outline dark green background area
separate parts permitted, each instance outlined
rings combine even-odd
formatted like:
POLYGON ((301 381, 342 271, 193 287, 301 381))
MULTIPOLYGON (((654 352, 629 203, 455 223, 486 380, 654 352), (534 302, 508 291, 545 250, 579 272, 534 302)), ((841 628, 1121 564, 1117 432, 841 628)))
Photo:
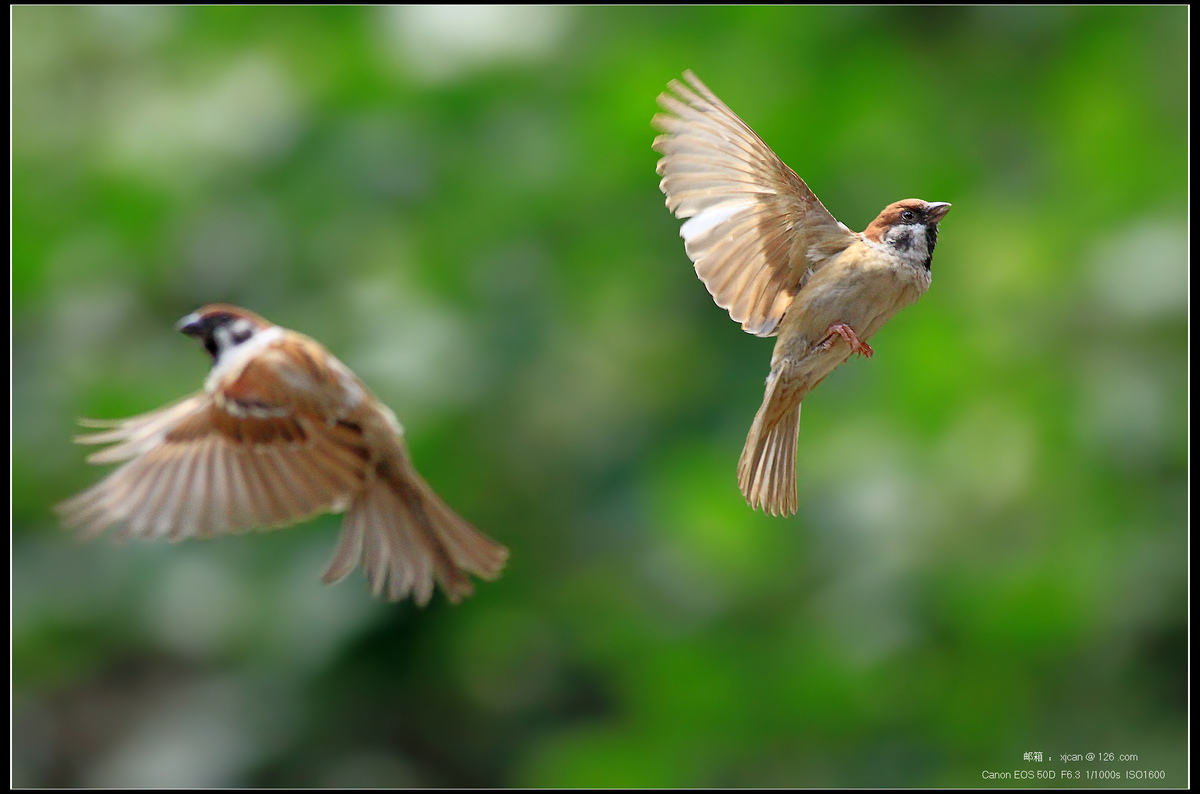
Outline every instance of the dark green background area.
POLYGON ((1187 9, 751 8, 14 8, 13 16, 13 783, 24 786, 988 786, 987 770, 1165 770, 1153 785, 1186 786, 1187 556, 1187 9), (318 339, 359 374, 405 423, 416 466, 453 507, 513 551, 506 573, 455 608, 440 595, 425 610, 373 601, 360 573, 329 589, 317 581, 337 534, 337 516, 280 531, 179 544, 78 542, 56 522, 50 506, 103 476, 70 441, 76 416, 112 418, 146 411, 199 388, 208 358, 172 324, 203 302, 233 301, 318 339), (799 515, 784 520, 749 511, 736 487, 735 462, 761 396, 772 343, 742 333, 697 281, 657 185, 650 119, 668 81, 690 68, 743 117, 849 227, 862 230, 888 202, 912 196, 955 204, 942 226, 930 292, 871 339, 877 355, 845 364, 805 401, 798 451, 799 515), (1060 753, 1136 754, 1137 762, 1059 762, 1060 753))

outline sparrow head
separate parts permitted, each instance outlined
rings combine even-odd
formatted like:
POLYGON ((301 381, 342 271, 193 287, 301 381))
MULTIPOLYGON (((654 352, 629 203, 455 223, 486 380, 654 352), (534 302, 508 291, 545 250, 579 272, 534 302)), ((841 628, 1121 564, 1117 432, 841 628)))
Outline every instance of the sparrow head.
POLYGON ((247 341, 257 333, 272 327, 271 323, 251 311, 227 304, 209 304, 180 319, 175 328, 184 334, 198 338, 216 363, 223 353, 247 341))
POLYGON ((891 204, 885 208, 863 233, 866 238, 894 249, 903 256, 914 258, 928 271, 931 267, 931 259, 937 238, 938 224, 952 205, 945 202, 928 202, 917 199, 907 199, 891 204))

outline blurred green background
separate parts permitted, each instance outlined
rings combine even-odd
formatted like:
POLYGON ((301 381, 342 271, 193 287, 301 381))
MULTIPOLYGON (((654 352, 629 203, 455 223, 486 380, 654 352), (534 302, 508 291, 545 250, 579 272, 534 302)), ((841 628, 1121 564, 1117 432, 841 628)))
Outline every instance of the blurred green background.
POLYGON ((150 8, 18 7, 13 10, 13 783, 24 786, 988 786, 984 771, 1044 770, 1160 770, 1166 777, 1117 783, 1187 786, 1187 8, 150 8), (211 300, 235 302, 323 341, 404 420, 417 467, 453 507, 513 551, 505 575, 456 608, 440 596, 425 610, 373 601, 360 573, 330 589, 317 582, 338 530, 335 516, 284 531, 181 544, 78 542, 56 522, 50 506, 103 476, 70 441, 76 416, 113 418, 150 410, 200 387, 208 358, 171 326, 182 315, 211 300), (841 221, 860 230, 890 201, 912 196, 955 203, 942 228, 931 291, 871 340, 877 356, 844 365, 805 401, 798 454, 800 514, 784 520, 749 511, 736 487, 735 464, 761 395, 773 342, 743 334, 697 281, 657 185, 650 119, 666 83, 690 67, 800 174, 841 221), (1114 762, 1059 762, 1060 753, 1114 753, 1114 762))

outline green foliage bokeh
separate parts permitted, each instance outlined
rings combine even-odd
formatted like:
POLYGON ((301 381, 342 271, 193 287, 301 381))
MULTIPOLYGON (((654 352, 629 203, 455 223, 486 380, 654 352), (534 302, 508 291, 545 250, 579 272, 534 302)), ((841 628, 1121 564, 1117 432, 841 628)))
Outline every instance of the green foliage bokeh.
POLYGON ((12 13, 13 598, 14 784, 62 786, 988 786, 987 770, 1163 770, 1166 777, 1109 782, 1187 787, 1187 8, 327 8, 16 7, 12 13), (70 441, 75 416, 113 418, 146 411, 198 388, 207 358, 171 326, 183 314, 216 299, 240 304, 321 340, 401 416, 418 468, 453 507, 513 551, 505 575, 456 608, 437 598, 427 610, 372 601, 359 574, 331 589, 317 582, 339 521, 327 516, 291 530, 180 544, 77 542, 56 523, 50 506, 102 476, 70 441), (735 465, 766 377, 772 342, 742 334, 697 281, 657 185, 650 121, 658 93, 691 68, 795 169, 843 223, 861 230, 887 202, 912 196, 955 204, 942 226, 930 292, 872 339, 876 357, 846 363, 806 400, 798 452, 800 514, 785 521, 749 511, 736 488, 735 465), (1134 763, 1059 763, 1061 753, 1136 754, 1134 763))

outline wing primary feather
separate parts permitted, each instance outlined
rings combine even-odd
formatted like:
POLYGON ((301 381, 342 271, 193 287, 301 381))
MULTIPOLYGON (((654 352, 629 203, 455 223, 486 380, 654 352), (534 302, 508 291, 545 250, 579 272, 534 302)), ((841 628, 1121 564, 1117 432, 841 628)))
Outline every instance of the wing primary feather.
POLYGON ((245 455, 239 450, 233 449, 229 443, 222 441, 219 446, 229 497, 225 508, 227 512, 227 525, 230 531, 240 531, 255 525, 258 520, 253 487, 249 480, 245 455))
POLYGON ((295 457, 286 457, 277 444, 263 447, 260 460, 275 496, 278 509, 272 524, 299 519, 313 512, 313 508, 309 508, 307 496, 300 487, 297 477, 296 462, 295 457))
POLYGON ((170 489, 175 475, 176 461, 173 456, 163 455, 165 459, 148 466, 146 461, 142 460, 137 461, 139 470, 144 473, 148 473, 152 480, 149 489, 143 497, 131 505, 132 519, 117 537, 124 540, 133 537, 153 538, 156 532, 158 512, 170 489))
POLYGON ((175 540, 185 538, 194 531, 193 519, 186 513, 190 505, 191 489, 195 482, 198 461, 193 445, 177 451, 175 474, 164 493, 163 508, 158 514, 155 536, 175 540))
POLYGON ((245 528, 268 526, 272 523, 272 512, 271 499, 266 487, 264 477, 260 470, 258 456, 253 449, 244 449, 239 451, 238 457, 248 498, 246 504, 251 521, 245 528))
POLYGON ((231 475, 228 457, 224 452, 219 438, 209 438, 209 475, 210 485, 208 515, 208 524, 201 529, 199 537, 210 537, 218 533, 224 528, 234 526, 232 502, 234 498, 231 488, 231 475))
POLYGON ((210 439, 205 438, 193 444, 186 454, 190 460, 188 469, 183 473, 179 487, 182 491, 177 520, 168 535, 168 540, 175 542, 194 536, 201 536, 206 532, 209 510, 209 504, 212 500, 210 477, 210 439))

